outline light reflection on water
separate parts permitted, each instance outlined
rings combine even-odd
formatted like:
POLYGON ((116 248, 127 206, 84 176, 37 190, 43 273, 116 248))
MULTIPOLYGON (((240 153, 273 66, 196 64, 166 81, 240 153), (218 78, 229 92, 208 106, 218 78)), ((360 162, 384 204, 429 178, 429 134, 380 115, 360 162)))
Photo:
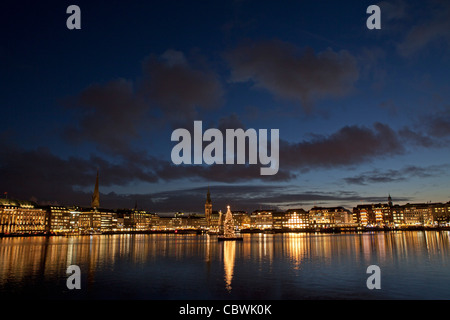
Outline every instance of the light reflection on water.
POLYGON ((73 237, 40 237, 6 238, 0 239, 0 298, 114 299, 450 299, 450 232, 422 232, 399 232, 351 234, 245 234, 242 242, 218 242, 216 237, 207 235, 108 235, 73 237), (82 273, 82 290, 70 290, 66 288, 67 267, 73 264, 78 265, 82 273), (367 267, 374 264, 381 268, 381 290, 370 290, 366 287, 367 267))

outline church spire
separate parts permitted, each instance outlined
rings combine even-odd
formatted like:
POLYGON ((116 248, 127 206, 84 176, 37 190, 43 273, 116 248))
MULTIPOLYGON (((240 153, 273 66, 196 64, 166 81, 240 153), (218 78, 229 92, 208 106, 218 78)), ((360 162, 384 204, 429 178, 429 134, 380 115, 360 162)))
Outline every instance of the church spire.
POLYGON ((205 210, 205 214, 206 222, 208 227, 211 227, 212 208, 212 202, 210 196, 209 186, 208 185, 207 198, 206 196, 205 210))
POLYGON ((95 187, 94 192, 92 196, 92 200, 91 205, 92 208, 99 208, 99 174, 97 169, 97 173, 95 187))
POLYGON ((211 203, 210 193, 209 186, 208 187, 207 195, 206 202, 207 203, 209 203, 207 204, 211 203))

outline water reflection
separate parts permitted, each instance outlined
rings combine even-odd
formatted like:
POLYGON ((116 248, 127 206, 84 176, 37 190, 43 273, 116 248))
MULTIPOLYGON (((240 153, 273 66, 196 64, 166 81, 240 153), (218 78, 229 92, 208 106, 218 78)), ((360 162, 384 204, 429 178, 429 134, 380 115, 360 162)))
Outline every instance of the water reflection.
POLYGON ((288 286, 295 297, 300 287, 305 288, 311 286, 323 288, 333 285, 338 287, 346 284, 336 282, 339 277, 352 281, 355 274, 359 272, 364 278, 367 265, 377 264, 384 270, 388 270, 393 280, 405 279, 401 286, 408 286, 406 275, 420 281, 428 276, 424 283, 429 282, 432 275, 439 275, 440 279, 433 279, 436 287, 442 283, 450 287, 450 277, 447 271, 450 266, 450 241, 449 232, 428 232, 387 232, 355 234, 246 234, 243 242, 227 241, 219 244, 216 238, 206 235, 112 235, 108 236, 4 238, 0 239, 0 295, 5 296, 11 292, 23 293, 36 288, 58 284, 60 290, 65 289, 66 269, 71 263, 80 266, 83 274, 83 286, 98 291, 100 296, 115 285, 121 293, 121 287, 142 287, 142 291, 150 290, 147 297, 183 297, 192 298, 188 292, 196 292, 201 298, 215 298, 226 292, 234 297, 245 291, 245 298, 254 298, 252 291, 282 294, 288 286), (217 292, 213 288, 219 288, 223 291, 217 292))
POLYGON ((223 253, 224 251, 224 256, 223 263, 224 261, 225 282, 226 286, 225 287, 228 292, 231 292, 232 286, 231 288, 231 283, 233 278, 233 274, 235 261, 236 249, 236 245, 235 241, 225 241, 223 244, 224 248, 223 253))

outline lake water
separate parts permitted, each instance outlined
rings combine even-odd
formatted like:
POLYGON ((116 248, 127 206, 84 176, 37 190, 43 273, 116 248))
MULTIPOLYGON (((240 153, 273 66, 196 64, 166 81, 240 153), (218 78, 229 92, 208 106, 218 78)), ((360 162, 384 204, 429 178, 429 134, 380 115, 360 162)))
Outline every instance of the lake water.
POLYGON ((190 300, 255 299, 259 300, 340 299, 450 299, 450 233, 446 231, 405 231, 352 234, 245 234, 243 242, 218 242, 216 236, 202 235, 163 234, 141 235, 102 235, 71 237, 28 237, 0 239, 0 298, 19 299, 115 299, 190 300), (81 290, 69 290, 66 285, 67 277, 66 270, 69 265, 79 265, 81 272, 81 290), (368 289, 366 282, 369 276, 366 268, 371 265, 379 265, 381 289, 368 289))

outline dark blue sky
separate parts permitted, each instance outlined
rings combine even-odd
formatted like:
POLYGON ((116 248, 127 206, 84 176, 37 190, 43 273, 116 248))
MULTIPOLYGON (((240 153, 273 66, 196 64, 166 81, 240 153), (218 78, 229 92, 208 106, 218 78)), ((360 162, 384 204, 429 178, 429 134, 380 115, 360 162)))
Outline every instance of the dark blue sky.
POLYGON ((44 3, 8 1, 1 11, 1 118, 0 187, 10 197, 48 203, 89 205, 97 168, 100 172, 101 206, 110 208, 139 206, 152 212, 202 211, 207 187, 211 188, 214 209, 225 209, 228 203, 235 209, 281 208, 342 205, 349 208, 360 203, 385 201, 389 192, 396 203, 450 200, 449 168, 450 108, 450 4, 445 1, 241 1, 89 1, 44 3), (192 129, 194 120, 202 120, 204 128, 280 129, 280 170, 276 176, 259 176, 260 165, 173 166, 169 154, 175 143, 169 139, 174 128, 192 129), (81 30, 66 29, 66 7, 75 3, 81 8, 81 30), (367 6, 377 4, 381 10, 381 31, 366 28, 367 6))

